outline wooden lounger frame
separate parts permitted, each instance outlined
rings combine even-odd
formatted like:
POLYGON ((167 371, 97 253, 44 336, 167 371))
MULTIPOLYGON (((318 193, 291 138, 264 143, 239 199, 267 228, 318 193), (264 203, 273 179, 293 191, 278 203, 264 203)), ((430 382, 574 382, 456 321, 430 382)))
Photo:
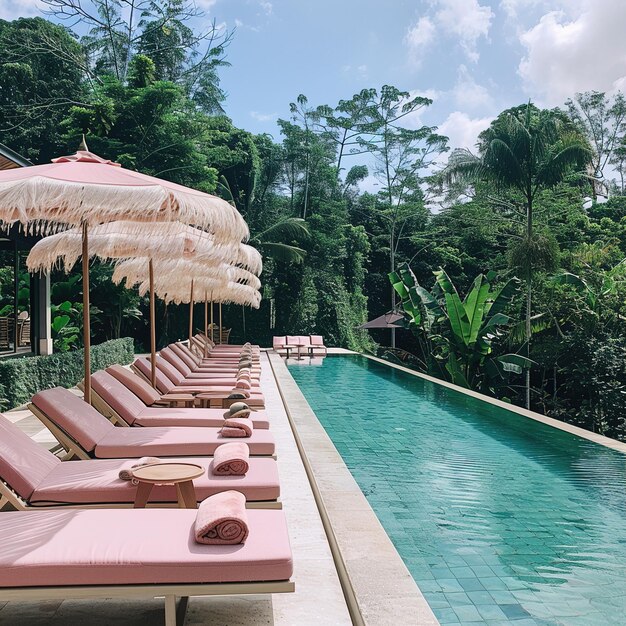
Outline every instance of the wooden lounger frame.
POLYGON ((188 584, 123 585, 35 587, 0 588, 0 601, 31 601, 83 599, 134 598, 149 598, 164 597, 165 626, 183 626, 189 597, 194 596, 218 596, 258 594, 289 593, 295 591, 295 583, 289 580, 272 582, 225 583, 188 584), (176 601, 177 597, 181 598, 178 607, 176 601))

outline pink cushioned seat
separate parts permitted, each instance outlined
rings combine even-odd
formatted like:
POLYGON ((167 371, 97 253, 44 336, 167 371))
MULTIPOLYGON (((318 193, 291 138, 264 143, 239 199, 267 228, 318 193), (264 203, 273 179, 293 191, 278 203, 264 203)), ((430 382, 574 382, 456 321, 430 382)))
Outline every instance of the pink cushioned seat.
POLYGON ((119 365, 114 365, 106 368, 106 372, 115 378, 132 392, 147 406, 152 405, 160 400, 161 394, 148 383, 129 369, 119 365))
MULTIPOLYGON (((39 483, 34 490, 30 499, 30 504, 64 504, 133 503, 136 493, 136 487, 129 482, 118 478, 119 471, 129 463, 129 459, 99 459, 61 462, 50 454, 58 462, 39 483)), ((193 481, 198 502, 223 490, 235 489, 245 494, 247 501, 274 501, 280 496, 279 476, 276 461, 271 458, 253 457, 249 459, 249 472, 244 476, 214 476, 210 470, 212 459, 205 457, 182 457, 167 460, 194 463, 205 468, 205 472, 193 481)), ((155 485, 150 497, 150 502, 177 503, 177 495, 174 485, 155 485)))
POLYGON ((249 534, 245 544, 218 546, 202 545, 195 542, 193 532, 196 511, 180 509, 100 509, 94 510, 6 512, 0 516, 0 587, 24 587, 78 585, 107 585, 265 581, 287 580, 292 576, 293 566, 286 524, 282 510, 247 510, 249 534))
MULTIPOLYGON (((43 412, 58 426, 87 452, 98 458, 117 458, 151 456, 204 456, 211 455, 217 446, 226 442, 216 429, 201 427, 118 428, 93 408, 67 389, 55 388, 37 393, 32 400, 33 404, 43 412)), ((275 446, 273 435, 267 430, 256 430, 246 441, 252 455, 273 455, 275 446)))
MULTIPOLYGON (((136 418, 134 425, 147 427, 162 426, 199 426, 220 428, 223 424, 224 409, 187 408, 169 407, 165 408, 151 407, 146 407, 136 418)), ((270 425, 266 411, 253 411, 250 416, 255 429, 268 429, 270 425)))
POLYGON ((6 483, 20 496, 25 500, 29 499, 34 491, 42 482, 57 466, 61 465, 61 460, 38 444, 19 428, 8 420, 4 415, 0 414, 0 479, 6 483))

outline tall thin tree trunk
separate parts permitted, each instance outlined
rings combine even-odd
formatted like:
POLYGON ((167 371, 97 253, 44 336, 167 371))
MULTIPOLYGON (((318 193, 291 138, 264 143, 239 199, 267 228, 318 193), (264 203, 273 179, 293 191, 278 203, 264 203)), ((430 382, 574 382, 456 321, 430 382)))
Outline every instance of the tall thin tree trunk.
MULTIPOLYGON (((527 357, 530 359, 530 347, 532 328, 531 329, 532 306, 532 269, 531 260, 529 257, 528 261, 526 281, 526 314, 525 333, 527 357)), ((530 193, 527 200, 528 204, 527 209, 527 243, 529 247, 532 240, 532 196, 530 193)), ((531 406, 531 368, 527 367, 525 373, 525 405, 528 410, 531 406)))

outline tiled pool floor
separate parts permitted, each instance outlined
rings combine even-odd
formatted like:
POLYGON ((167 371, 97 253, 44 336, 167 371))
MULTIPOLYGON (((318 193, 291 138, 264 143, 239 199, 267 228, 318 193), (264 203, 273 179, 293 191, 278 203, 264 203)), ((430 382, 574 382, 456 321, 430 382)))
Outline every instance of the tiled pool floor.
POLYGON ((488 624, 604 626, 626 624, 626 457, 616 452, 359 357, 328 357, 321 367, 293 367, 289 368, 362 489, 442 624, 488 624))

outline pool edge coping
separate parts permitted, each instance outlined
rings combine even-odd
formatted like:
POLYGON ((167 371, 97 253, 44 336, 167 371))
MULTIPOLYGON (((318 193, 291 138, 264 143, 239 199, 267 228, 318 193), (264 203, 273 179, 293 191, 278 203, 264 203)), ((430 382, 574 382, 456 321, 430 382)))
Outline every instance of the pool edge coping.
POLYGON ((343 349, 331 349, 328 353, 332 355, 351 354, 358 355, 436 384, 440 385, 478 400, 483 401, 498 407, 571 434, 588 440, 626 455, 626 443, 604 436, 574 425, 538 413, 471 390, 460 387, 451 383, 385 360, 375 356, 359 352, 343 349))
POLYGON ((267 355, 292 428, 323 519, 338 571, 343 584, 347 604, 351 610, 357 609, 364 624, 399 623, 411 623, 415 618, 420 626, 438 626, 439 622, 374 511, 288 369, 281 356, 269 349, 267 355), (378 575, 372 578, 373 567, 378 575))

